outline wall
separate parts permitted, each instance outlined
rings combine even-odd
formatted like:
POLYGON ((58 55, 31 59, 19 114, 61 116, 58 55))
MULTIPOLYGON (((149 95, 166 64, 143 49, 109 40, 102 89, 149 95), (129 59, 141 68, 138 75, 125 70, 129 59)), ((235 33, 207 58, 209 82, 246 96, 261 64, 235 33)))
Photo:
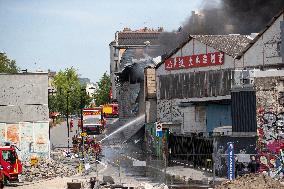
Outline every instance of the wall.
POLYGON ((47 73, 40 73, 36 74, 0 74, 0 113, 0 122, 9 122, 16 123, 14 122, 35 121, 48 121, 48 77, 47 73))
MULTIPOLYGON (((232 57, 225 54, 224 59, 225 63, 223 65, 204 67, 193 68, 187 69, 173 70, 169 71, 165 70, 165 68, 164 64, 159 66, 156 70, 156 74, 158 78, 160 75, 164 75, 182 73, 197 72, 202 71, 217 70, 234 68, 235 64, 235 60, 232 57)), ((192 39, 174 54, 170 57, 172 58, 196 54, 204 54, 208 53, 219 52, 219 51, 194 39, 192 39)))
POLYGON ((231 105, 229 105, 223 104, 225 105, 219 104, 208 104, 206 107, 206 131, 209 132, 213 132, 214 128, 224 126, 230 126, 232 125, 231 112, 231 105))
POLYGON ((283 21, 283 15, 281 15, 274 23, 270 28, 268 28, 265 32, 242 57, 236 64, 236 68, 251 67, 265 65, 265 66, 270 65, 275 65, 283 63, 283 60, 281 56, 281 50, 280 52, 281 42, 281 35, 280 22, 283 21))
MULTIPOLYGON (((181 133, 200 132, 206 132, 206 107, 195 107, 195 105, 184 107, 179 104, 186 102, 210 101, 212 100, 216 101, 230 98, 230 94, 232 73, 231 71, 234 67, 235 61, 232 57, 225 54, 223 65, 204 67, 166 71, 164 64, 159 66, 156 70, 157 101, 157 120, 164 122, 171 122, 177 124, 181 124, 181 133)), ((194 39, 192 39, 174 54, 173 54, 171 58, 196 54, 203 54, 217 52, 219 51, 194 39)))
POLYGON ((156 83, 155 72, 155 68, 146 68, 144 72, 144 78, 145 94, 145 98, 146 100, 150 98, 156 98, 156 83))
POLYGON ((138 116, 139 109, 139 105, 137 100, 140 90, 140 83, 132 84, 131 84, 128 82, 123 82, 119 88, 118 86, 118 93, 117 97, 119 106, 119 117, 122 118, 128 118, 135 117, 137 114, 138 116))
POLYGON ((230 95, 232 73, 230 69, 224 70, 218 70, 194 72, 174 74, 162 75, 159 77, 158 94, 158 99, 174 99, 196 98, 216 96, 221 96, 230 95))
POLYGON ((283 81, 283 77, 269 77, 265 78, 255 78, 256 98, 256 114, 258 135, 257 148, 260 158, 261 167, 261 171, 269 171, 271 176, 275 176, 281 173, 283 174, 284 163, 284 159, 282 151, 284 148, 284 103, 283 99, 284 93, 283 81))
POLYGON ((146 119, 146 123, 151 123, 156 122, 157 118, 157 104, 156 99, 150 99, 146 101, 145 104, 146 119))
POLYGON ((49 131, 49 123, 47 122, 19 122, 21 123, 16 123, 12 124, 0 123, 0 143, 6 142, 10 142, 18 147, 20 151, 16 151, 19 155, 20 159, 25 160, 29 160, 32 155, 36 155, 39 157, 44 158, 48 158, 49 156, 49 137, 47 134, 49 131))
POLYGON ((145 107, 146 123, 151 123, 156 122, 157 118, 157 110, 156 91, 156 85, 155 72, 155 68, 145 68, 144 73, 144 87, 145 103, 145 107))
POLYGON ((204 106, 193 106, 193 105, 188 107, 182 108, 183 116, 183 120, 182 124, 181 133, 195 133, 206 132, 206 107, 204 106))
POLYGON ((49 125, 48 96, 48 73, 27 73, 25 74, 0 74, 0 137, 1 143, 8 141, 18 146, 21 151, 19 152, 23 160, 28 159, 31 155, 36 154, 41 157, 45 158, 49 158, 49 125))
POLYGON ((111 82, 112 94, 112 98, 115 99, 116 99, 116 90, 115 81, 116 77, 114 73, 114 72, 118 71, 116 69, 116 61, 114 60, 117 60, 117 54, 115 52, 115 46, 114 48, 115 42, 111 42, 109 45, 110 51, 110 76, 111 82))

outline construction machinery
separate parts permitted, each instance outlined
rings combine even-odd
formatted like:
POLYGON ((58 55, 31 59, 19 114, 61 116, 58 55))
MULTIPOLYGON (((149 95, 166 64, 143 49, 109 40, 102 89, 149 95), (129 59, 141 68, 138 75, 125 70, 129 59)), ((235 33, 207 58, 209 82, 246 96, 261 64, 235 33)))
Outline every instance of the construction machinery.
POLYGON ((1 171, 3 183, 16 182, 18 181, 18 177, 22 172, 22 164, 18 157, 16 150, 16 148, 14 145, 6 144, 4 146, 0 146, 0 165, 2 170, 1 171))

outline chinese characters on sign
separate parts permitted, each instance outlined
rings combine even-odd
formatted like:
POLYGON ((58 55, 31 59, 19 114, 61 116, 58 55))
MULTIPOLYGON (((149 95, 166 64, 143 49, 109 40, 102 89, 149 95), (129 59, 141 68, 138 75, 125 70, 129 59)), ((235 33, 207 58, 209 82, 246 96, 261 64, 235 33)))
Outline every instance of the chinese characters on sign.
POLYGON ((224 53, 222 52, 216 52, 212 53, 203 54, 187 56, 171 58, 165 60, 165 69, 168 70, 187 69, 189 68, 202 67, 212 66, 221 65, 224 63, 224 53))

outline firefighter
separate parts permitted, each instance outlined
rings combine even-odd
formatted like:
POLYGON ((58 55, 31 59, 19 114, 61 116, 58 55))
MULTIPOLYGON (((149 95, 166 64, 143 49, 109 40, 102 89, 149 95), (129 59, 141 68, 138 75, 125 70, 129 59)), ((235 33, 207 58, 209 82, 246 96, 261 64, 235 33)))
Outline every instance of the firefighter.
POLYGON ((70 132, 72 132, 74 124, 74 122, 72 118, 70 121, 70 132))

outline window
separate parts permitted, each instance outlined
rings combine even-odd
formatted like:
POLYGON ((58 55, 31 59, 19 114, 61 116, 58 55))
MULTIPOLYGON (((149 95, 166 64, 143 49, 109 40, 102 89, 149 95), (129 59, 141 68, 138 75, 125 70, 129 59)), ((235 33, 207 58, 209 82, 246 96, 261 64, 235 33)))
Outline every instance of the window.
POLYGON ((8 150, 3 150, 2 153, 2 157, 4 161, 10 161, 11 163, 15 162, 16 158, 16 155, 14 151, 8 150))

